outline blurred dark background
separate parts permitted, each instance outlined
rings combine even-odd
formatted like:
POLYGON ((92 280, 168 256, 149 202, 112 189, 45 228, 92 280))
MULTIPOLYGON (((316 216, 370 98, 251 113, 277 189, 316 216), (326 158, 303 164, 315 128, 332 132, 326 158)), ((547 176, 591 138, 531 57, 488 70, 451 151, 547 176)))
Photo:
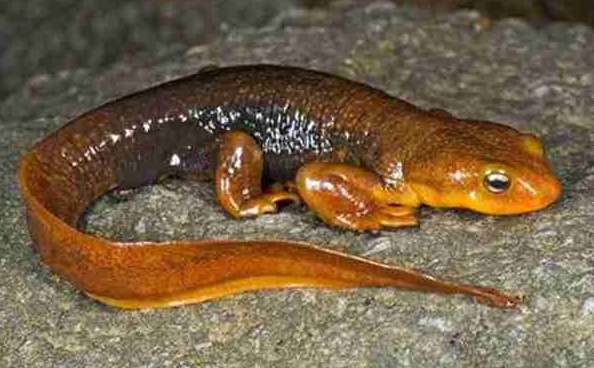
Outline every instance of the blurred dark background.
MULTIPOLYGON (((0 0, 0 97, 20 89, 21 85, 31 78, 48 73, 54 73, 74 68, 91 68, 104 67, 120 60, 130 61, 136 65, 149 65, 159 59, 179 56, 190 47, 210 42, 229 30, 245 27, 261 27, 277 18, 281 13, 306 9, 322 12, 330 7, 354 7, 368 5, 371 0, 179 0, 0 0)), ((504 17, 520 17, 528 20, 537 26, 545 22, 556 21, 581 22, 590 26, 594 25, 594 6, 592 0, 412 0, 391 0, 395 3, 425 8, 434 13, 446 12, 462 8, 479 10, 487 19, 496 19, 504 17)))

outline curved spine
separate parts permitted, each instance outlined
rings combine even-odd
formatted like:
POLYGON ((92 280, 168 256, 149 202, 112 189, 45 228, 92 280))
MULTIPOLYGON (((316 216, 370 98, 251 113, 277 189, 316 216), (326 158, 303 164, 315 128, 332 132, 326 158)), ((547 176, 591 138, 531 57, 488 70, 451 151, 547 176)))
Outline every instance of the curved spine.
MULTIPOLYGON (((120 123, 108 109, 126 109, 131 99, 126 98, 99 108, 76 119, 40 142, 21 159, 18 174, 18 180, 26 206, 29 229, 35 248, 50 268, 90 296, 106 304, 124 308, 148 308, 165 307, 202 301, 249 290, 294 287, 348 288, 355 287, 393 287, 434 292, 467 294, 498 307, 514 307, 519 301, 491 289, 458 284, 442 281, 412 270, 384 264, 302 243, 278 240, 262 241, 215 241, 211 240, 154 242, 118 242, 87 234, 75 228, 78 218, 93 200, 117 184, 115 169, 108 161, 118 159, 108 155, 100 160, 89 160, 88 165, 73 165, 67 155, 84 155, 76 150, 84 148, 87 141, 93 141, 95 132, 108 131, 109 126, 120 123), (70 150, 60 150, 66 141, 71 145, 70 150)), ((149 90, 147 101, 153 99, 157 89, 149 90)))

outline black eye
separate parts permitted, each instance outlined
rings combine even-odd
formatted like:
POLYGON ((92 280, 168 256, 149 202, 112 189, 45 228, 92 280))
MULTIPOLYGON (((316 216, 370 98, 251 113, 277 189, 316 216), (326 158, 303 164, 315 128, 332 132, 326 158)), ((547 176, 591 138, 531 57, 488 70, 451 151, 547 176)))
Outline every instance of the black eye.
POLYGON ((504 192, 509 188, 510 184, 510 180, 507 175, 500 172, 495 172, 486 175, 484 182, 485 185, 488 190, 494 193, 500 193, 504 192))

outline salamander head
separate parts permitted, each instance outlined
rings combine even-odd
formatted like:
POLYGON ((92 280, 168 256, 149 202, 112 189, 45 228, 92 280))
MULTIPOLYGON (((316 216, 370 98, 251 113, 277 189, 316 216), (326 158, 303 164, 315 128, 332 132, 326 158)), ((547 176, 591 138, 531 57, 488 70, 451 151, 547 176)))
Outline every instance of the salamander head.
POLYGON ((405 165, 405 180, 417 196, 421 203, 436 207, 454 207, 465 208, 487 214, 502 215, 523 213, 541 209, 551 204, 560 196, 561 184, 551 171, 540 139, 531 134, 523 134, 510 127, 488 122, 457 121, 445 125, 432 135, 428 143, 419 148, 419 161, 411 160, 410 164, 405 165))

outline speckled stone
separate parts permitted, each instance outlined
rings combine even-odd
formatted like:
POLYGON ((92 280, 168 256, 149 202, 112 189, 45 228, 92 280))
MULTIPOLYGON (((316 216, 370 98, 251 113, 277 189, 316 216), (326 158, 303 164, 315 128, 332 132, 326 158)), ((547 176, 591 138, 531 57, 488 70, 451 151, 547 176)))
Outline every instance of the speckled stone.
POLYGON ((0 197, 2 213, 0 228, 0 366, 25 367, 238 367, 242 366, 361 367, 479 366, 484 367, 585 367, 594 365, 594 32, 583 25, 551 24, 537 29, 516 19, 491 22, 470 11, 434 17, 423 12, 379 2, 360 9, 317 11, 311 18, 302 12, 286 12, 264 28, 230 32, 214 43, 192 46, 175 57, 141 68, 122 62, 103 70, 75 69, 35 77, 0 103, 0 197), (305 210, 293 205, 276 214, 245 221, 232 221, 215 204, 209 185, 172 181, 138 190, 128 197, 103 196, 89 212, 84 222, 86 230, 119 239, 265 238, 276 237, 305 240, 382 261, 416 267, 442 276, 520 291, 526 295, 527 304, 517 311, 502 311, 478 305, 468 299, 380 289, 337 292, 305 290, 250 293, 198 305, 165 310, 124 312, 95 303, 43 267, 31 249, 14 177, 16 160, 33 142, 77 114, 107 99, 197 70, 207 64, 227 65, 252 62, 271 62, 313 67, 363 81, 425 107, 445 108, 461 116, 500 121, 541 135, 565 189, 557 205, 538 213, 511 217, 487 217, 461 211, 422 209, 420 228, 370 235, 331 230, 305 210))

